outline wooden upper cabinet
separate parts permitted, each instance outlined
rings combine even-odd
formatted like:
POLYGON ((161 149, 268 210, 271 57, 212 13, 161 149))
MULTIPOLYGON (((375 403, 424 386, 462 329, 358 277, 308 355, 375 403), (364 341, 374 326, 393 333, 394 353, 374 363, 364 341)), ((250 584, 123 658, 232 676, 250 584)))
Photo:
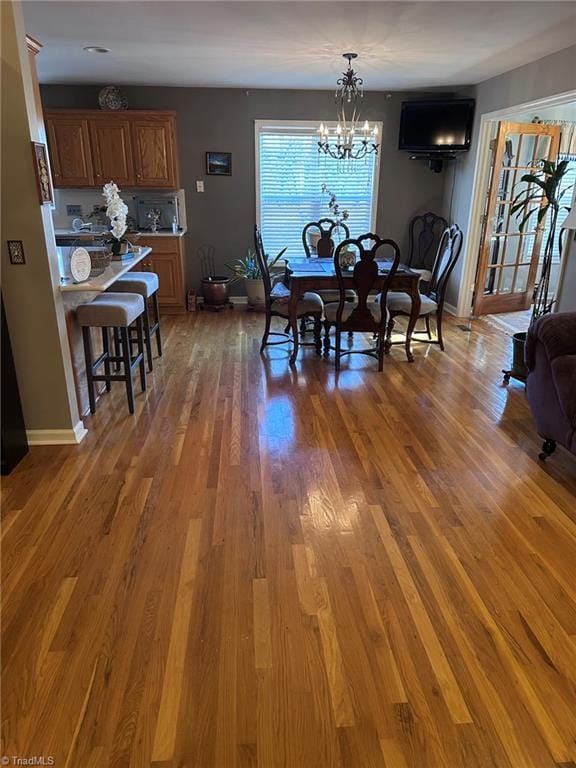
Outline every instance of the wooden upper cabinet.
POLYGON ((46 120, 51 162, 55 187, 85 187, 94 185, 94 180, 88 120, 80 116, 46 113, 46 120))
POLYGON ((55 110, 45 111, 51 161, 54 172, 54 187, 99 187, 112 180, 122 187, 168 188, 175 189, 178 185, 175 114, 171 112, 137 111, 108 112, 97 110, 55 110))
POLYGON ((176 150, 175 121, 173 117, 137 117, 132 120, 132 130, 136 178, 136 186, 176 188, 178 184, 176 150))
POLYGON ((112 180, 121 187, 135 186, 135 178, 131 134, 131 121, 116 118, 112 119, 103 116, 92 119, 89 123, 95 183, 99 186, 112 180))

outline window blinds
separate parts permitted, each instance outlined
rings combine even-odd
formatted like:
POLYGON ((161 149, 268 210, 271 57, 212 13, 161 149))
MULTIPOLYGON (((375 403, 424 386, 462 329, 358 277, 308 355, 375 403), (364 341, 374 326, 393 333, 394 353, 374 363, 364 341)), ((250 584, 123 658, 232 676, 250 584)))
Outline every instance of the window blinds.
POLYGON ((352 237, 371 231, 376 205, 374 193, 375 157, 341 163, 332 158, 319 156, 316 131, 311 127, 307 129, 266 128, 257 126, 259 184, 257 188, 260 227, 265 251, 273 256, 286 246, 288 256, 304 255, 302 243, 302 231, 306 223, 330 216, 328 205, 329 196, 320 192, 323 184, 336 194, 340 210, 349 209, 350 216, 347 222, 352 237))

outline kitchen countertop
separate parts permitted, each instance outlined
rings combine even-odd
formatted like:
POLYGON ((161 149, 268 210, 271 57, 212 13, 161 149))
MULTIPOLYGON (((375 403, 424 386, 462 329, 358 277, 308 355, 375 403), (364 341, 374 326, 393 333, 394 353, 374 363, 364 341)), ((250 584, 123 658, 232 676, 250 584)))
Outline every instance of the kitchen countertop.
POLYGON ((153 249, 149 247, 142 247, 139 254, 128 261, 112 261, 102 274, 93 278, 89 278, 86 282, 77 283, 69 282, 61 284, 60 288, 61 292, 103 292, 113 284, 119 276, 123 275, 135 265, 142 261, 153 249))
MULTIPOLYGON (((79 232, 69 229, 62 229, 60 228, 55 230, 55 236, 60 238, 93 239, 97 239, 105 237, 109 237, 109 230, 103 232, 99 231, 82 230, 79 232)), ((157 231, 156 233, 144 230, 137 232, 127 232, 125 236, 129 241, 132 237, 136 242, 139 237, 181 237, 186 233, 187 229, 182 229, 175 233, 170 230, 157 231)))

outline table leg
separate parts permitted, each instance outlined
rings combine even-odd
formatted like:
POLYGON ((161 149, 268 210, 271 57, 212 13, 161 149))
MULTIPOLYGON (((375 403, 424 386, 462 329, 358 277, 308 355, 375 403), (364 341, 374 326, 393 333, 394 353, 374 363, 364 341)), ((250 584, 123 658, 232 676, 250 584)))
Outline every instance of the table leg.
POLYGON ((420 315, 421 307, 421 301, 418 286, 418 280, 411 287, 409 293, 412 303, 407 329, 406 336, 405 346, 408 362, 413 362, 414 358, 411 349, 411 341, 413 332, 420 315))
POLYGON ((288 317, 293 339, 293 350, 289 360, 290 365, 295 363, 298 354, 299 344, 298 322, 297 318, 298 292, 297 286, 292 281, 291 288, 291 292, 288 307, 288 317))

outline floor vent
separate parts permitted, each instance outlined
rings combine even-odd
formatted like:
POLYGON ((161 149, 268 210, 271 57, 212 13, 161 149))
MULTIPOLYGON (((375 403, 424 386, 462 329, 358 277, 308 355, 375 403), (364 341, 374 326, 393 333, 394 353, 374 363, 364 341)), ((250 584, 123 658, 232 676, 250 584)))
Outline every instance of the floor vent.
POLYGON ((470 333, 472 330, 471 325, 468 325, 461 324, 457 325, 457 328, 464 332, 470 333))

